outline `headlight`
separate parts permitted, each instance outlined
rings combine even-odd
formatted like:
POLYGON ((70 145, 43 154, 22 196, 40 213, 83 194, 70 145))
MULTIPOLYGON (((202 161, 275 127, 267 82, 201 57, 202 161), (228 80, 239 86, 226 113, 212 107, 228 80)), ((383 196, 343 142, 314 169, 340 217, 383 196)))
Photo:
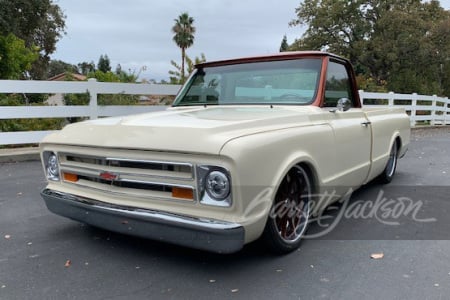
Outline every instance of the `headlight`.
POLYGON ((199 198, 201 203, 204 204, 218 206, 227 207, 231 206, 232 202, 231 191, 231 178, 228 171, 224 168, 215 166, 210 166, 202 165, 197 167, 198 188, 200 193, 199 198))
POLYGON ((55 181, 59 181, 60 179, 60 175, 59 171, 58 160, 56 154, 52 152, 44 152, 43 156, 46 174, 48 180, 55 181))
POLYGON ((206 190, 209 195, 214 199, 221 200, 223 200, 227 198, 230 192, 230 183, 228 178, 227 175, 220 171, 212 171, 207 175, 206 182, 206 190))

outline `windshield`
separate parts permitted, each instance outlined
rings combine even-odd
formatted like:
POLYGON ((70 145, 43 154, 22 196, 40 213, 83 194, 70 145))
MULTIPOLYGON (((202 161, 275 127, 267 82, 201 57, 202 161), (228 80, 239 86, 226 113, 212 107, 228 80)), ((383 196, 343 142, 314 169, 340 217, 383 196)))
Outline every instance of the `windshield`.
POLYGON ((316 58, 249 63, 201 68, 192 76, 174 102, 174 106, 207 105, 248 104, 292 104, 303 105, 312 103, 315 97, 321 69, 321 58, 316 58))

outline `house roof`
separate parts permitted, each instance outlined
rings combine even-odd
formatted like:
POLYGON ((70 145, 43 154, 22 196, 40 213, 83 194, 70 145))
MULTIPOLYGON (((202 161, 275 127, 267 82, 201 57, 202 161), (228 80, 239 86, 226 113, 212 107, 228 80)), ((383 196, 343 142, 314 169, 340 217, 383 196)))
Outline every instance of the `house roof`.
POLYGON ((54 76, 48 79, 48 81, 66 81, 68 77, 76 81, 84 81, 88 78, 85 75, 73 73, 68 73, 64 72, 54 76))

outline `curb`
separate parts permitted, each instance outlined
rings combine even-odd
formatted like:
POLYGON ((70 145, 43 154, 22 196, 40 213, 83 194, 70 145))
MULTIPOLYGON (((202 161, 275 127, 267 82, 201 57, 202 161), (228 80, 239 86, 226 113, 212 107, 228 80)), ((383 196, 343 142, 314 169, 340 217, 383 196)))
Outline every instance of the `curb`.
POLYGON ((20 148, 4 149, 0 149, 0 163, 10 163, 28 161, 35 161, 40 159, 40 152, 38 147, 32 147, 30 148, 20 148))

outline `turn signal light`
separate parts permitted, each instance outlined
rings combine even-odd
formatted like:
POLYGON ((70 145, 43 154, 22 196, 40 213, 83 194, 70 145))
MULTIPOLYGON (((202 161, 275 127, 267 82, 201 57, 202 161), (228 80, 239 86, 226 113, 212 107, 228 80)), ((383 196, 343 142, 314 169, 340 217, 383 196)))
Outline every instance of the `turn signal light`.
POLYGON ((193 194, 193 190, 188 188, 173 187, 172 190, 172 197, 177 198, 189 200, 194 200, 193 194))
POLYGON ((68 173, 63 173, 63 177, 65 181, 73 182, 77 182, 78 180, 78 176, 76 174, 68 173))

